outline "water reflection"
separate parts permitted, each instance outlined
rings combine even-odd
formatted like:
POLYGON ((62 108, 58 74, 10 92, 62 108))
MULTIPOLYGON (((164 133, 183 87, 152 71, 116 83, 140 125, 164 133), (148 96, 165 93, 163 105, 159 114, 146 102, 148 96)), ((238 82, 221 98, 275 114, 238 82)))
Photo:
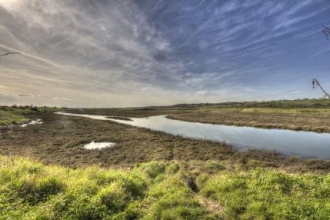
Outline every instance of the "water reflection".
POLYGON ((178 135, 190 138, 203 139, 220 142, 225 142, 236 147, 238 150, 251 149, 259 149, 274 150, 289 155, 295 155, 303 157, 330 159, 330 134, 326 133, 321 133, 298 131, 271 129, 266 129, 247 127, 241 127, 187 122, 169 119, 164 116, 153 116, 145 118, 131 118, 131 121, 119 120, 111 118, 107 118, 107 116, 100 116, 79 114, 59 113, 65 115, 85 117, 100 120, 108 120, 120 123, 139 127, 148 128, 153 130, 165 132, 174 135, 178 135))

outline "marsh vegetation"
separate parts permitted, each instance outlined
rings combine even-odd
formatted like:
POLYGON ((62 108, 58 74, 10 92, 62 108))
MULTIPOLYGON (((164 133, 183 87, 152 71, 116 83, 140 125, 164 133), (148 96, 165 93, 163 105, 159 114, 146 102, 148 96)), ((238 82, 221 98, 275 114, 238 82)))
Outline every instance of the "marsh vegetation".
MULTIPOLYGON (((294 157, 287 157, 279 153, 259 150, 252 150, 240 152, 225 143, 218 143, 210 141, 189 139, 143 128, 134 127, 109 121, 97 121, 92 119, 54 114, 52 110, 19 112, 5 110, 13 115, 24 118, 24 122, 41 119, 43 124, 24 127, 16 125, 2 127, 0 135, 0 186, 0 219, 87 219, 273 219, 324 219, 328 217, 329 209, 329 183, 330 160, 302 159, 294 157), (92 141, 99 142, 115 142, 116 146, 99 150, 87 150, 82 147, 92 141)), ((329 113, 326 108, 306 107, 279 107, 273 108, 257 106, 237 106, 221 105, 208 105, 182 106, 123 109, 84 109, 84 114, 94 114, 124 117, 138 117, 168 114, 179 118, 190 117, 196 120, 209 120, 206 112, 224 115, 236 110, 236 115, 242 115, 246 113, 263 116, 265 122, 275 114, 279 117, 289 118, 294 115, 304 114, 317 118, 329 113)), ((66 111, 74 113, 79 110, 69 109, 66 111)))

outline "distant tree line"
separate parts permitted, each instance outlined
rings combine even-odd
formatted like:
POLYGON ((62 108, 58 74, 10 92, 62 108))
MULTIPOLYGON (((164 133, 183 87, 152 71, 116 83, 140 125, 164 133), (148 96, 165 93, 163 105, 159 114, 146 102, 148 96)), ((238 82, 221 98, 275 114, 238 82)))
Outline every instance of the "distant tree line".
POLYGON ((0 106, 0 110, 1 109, 5 110, 11 108, 23 109, 27 109, 35 111, 39 111, 39 109, 57 109, 57 107, 56 106, 52 107, 46 106, 35 106, 31 104, 32 105, 18 105, 14 104, 11 106, 0 106))

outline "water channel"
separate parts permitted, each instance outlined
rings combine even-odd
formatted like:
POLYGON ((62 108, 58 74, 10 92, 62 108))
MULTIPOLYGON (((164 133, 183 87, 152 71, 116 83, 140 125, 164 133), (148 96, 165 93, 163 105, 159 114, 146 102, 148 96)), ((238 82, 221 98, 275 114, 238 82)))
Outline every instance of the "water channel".
POLYGON ((287 155, 295 155, 301 157, 313 158, 330 159, 330 133, 322 133, 299 131, 276 129, 267 129, 248 127, 243 127, 219 125, 190 122, 169 119, 164 116, 153 116, 142 118, 129 118, 132 120, 123 120, 108 118, 108 116, 91 115, 83 114, 75 114, 59 112, 57 114, 72 116, 77 116, 100 120, 107 120, 138 127, 148 128, 152 130, 159 131, 174 135, 178 135, 189 138, 211 140, 211 141, 224 142, 235 147, 239 150, 254 149, 274 150, 287 155))

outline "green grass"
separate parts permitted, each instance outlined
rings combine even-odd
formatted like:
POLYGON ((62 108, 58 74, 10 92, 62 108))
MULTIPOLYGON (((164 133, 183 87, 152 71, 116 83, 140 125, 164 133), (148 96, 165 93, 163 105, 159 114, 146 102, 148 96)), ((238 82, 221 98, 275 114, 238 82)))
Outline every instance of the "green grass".
POLYGON ((197 104, 193 105, 194 107, 205 108, 232 108, 230 107, 239 108, 292 108, 329 108, 330 106, 330 99, 325 98, 327 99, 308 99, 286 100, 263 101, 256 102, 258 101, 238 102, 233 102, 215 103, 211 103, 197 104))
POLYGON ((8 125, 22 123, 27 122, 29 119, 21 115, 21 113, 16 111, 0 110, 0 126, 3 125, 8 125))
POLYGON ((153 162, 138 164, 132 169, 104 169, 97 167, 89 167, 73 169, 65 167, 44 165, 29 159, 18 157, 0 156, 0 219, 222 219, 328 219, 330 211, 330 174, 291 174, 275 170, 258 168, 245 171, 236 170, 230 172, 223 166, 223 162, 207 161, 202 163, 186 162, 153 162), (223 207, 223 211, 212 209, 212 203, 223 207), (201 198, 209 202, 205 203, 200 202, 201 198), (191 187, 192 183, 196 184, 196 188, 191 187))
POLYGON ((186 185, 181 173, 162 162, 151 162, 140 165, 131 170, 106 170, 96 167, 79 168, 75 170, 58 166, 46 166, 24 158, 0 156, 0 219, 137 219, 173 219, 202 218, 216 219, 217 215, 208 211, 198 203, 194 196, 194 192, 186 185))
POLYGON ((25 123, 29 121, 29 120, 25 115, 30 113, 41 112, 58 111, 62 109, 47 107, 10 107, 2 106, 4 107, 0 107, 0 126, 4 126, 8 125, 25 123))
POLYGON ((199 182, 201 189, 201 194, 224 205, 225 209, 224 217, 227 219, 329 219, 330 207, 330 175, 295 174, 291 174, 258 168, 249 172, 235 173, 224 172, 210 177, 200 177, 199 182))
POLYGON ((308 109, 304 108, 244 108, 239 110, 241 112, 260 113, 268 113, 272 114, 273 113, 277 113, 282 114, 280 113, 287 114, 302 114, 306 113, 311 114, 318 114, 316 115, 323 114, 328 114, 330 113, 330 109, 322 108, 311 108, 313 109, 307 108, 308 109))

